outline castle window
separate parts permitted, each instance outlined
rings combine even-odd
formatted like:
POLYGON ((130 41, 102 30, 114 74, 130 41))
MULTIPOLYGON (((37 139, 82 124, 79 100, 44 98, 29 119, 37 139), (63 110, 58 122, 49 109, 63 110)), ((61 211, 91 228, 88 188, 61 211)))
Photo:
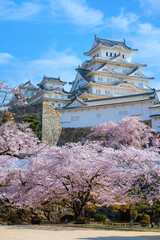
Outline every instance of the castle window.
POLYGON ((77 121, 81 118, 78 116, 73 116, 75 117, 71 117, 71 121, 77 121))
POLYGON ((103 81, 103 78, 102 77, 98 77, 98 81, 103 81))
POLYGON ((99 57, 99 54, 97 52, 97 57, 99 57))
POLYGON ((125 57, 123 53, 122 57, 124 58, 125 57))
POLYGON ((142 87, 143 87, 143 83, 139 83, 139 86, 142 87))
POLYGON ((108 95, 110 95, 110 91, 106 90, 105 89, 105 94, 108 95))
POLYGON ((58 104, 58 107, 62 106, 60 105, 62 104, 58 104))
POLYGON ((116 57, 116 53, 114 53, 114 57, 116 57))
POLYGON ((108 52, 106 52, 106 56, 108 56, 108 52))
POLYGON ((100 89, 96 89, 96 93, 100 94, 99 93, 101 92, 100 89))
POLYGON ((112 57, 112 53, 110 53, 111 58, 112 57))

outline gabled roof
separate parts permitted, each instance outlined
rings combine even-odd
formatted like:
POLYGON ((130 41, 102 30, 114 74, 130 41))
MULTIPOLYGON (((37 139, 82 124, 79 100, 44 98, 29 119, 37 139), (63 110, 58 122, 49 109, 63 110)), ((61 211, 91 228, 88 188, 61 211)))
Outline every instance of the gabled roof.
POLYGON ((41 83, 40 83, 36 85, 40 86, 47 82, 58 84, 63 85, 64 85, 68 82, 64 82, 60 80, 60 77, 56 78, 51 77, 47 77, 44 75, 42 80, 41 83))
POLYGON ((30 80, 20 85, 19 88, 23 89, 27 89, 38 90, 38 88, 37 88, 32 84, 30 80))
POLYGON ((76 95, 75 96, 71 101, 71 102, 64 107, 65 108, 74 108, 77 104, 75 103, 78 103, 78 106, 83 106, 83 107, 88 105, 81 99, 76 95))
POLYGON ((99 71, 101 70, 100 68, 98 72, 97 70, 91 70, 86 76, 86 77, 90 77, 91 76, 99 73, 100 74, 104 74, 113 76, 124 77, 132 78, 140 80, 139 79, 143 80, 141 79, 148 81, 150 81, 154 79, 153 77, 151 78, 145 77, 143 74, 143 77, 139 78, 141 77, 138 77, 130 75, 130 73, 126 75, 127 74, 125 74, 114 72, 111 73, 107 72, 99 71))
POLYGON ((123 42, 110 40, 106 39, 102 39, 102 38, 95 37, 95 42, 96 40, 97 44, 101 44, 105 46, 110 47, 119 46, 125 49, 126 50, 134 51, 138 51, 138 49, 133 49, 127 46, 125 40, 123 42))
POLYGON ((142 68, 147 67, 147 64, 143 64, 132 62, 130 62, 126 59, 121 57, 119 53, 116 57, 113 57, 109 59, 104 58, 100 57, 96 57, 92 58, 89 62, 85 61, 82 66, 88 65, 86 66, 93 64, 95 62, 99 62, 104 63, 106 62, 110 64, 113 63, 113 64, 124 65, 134 67, 138 67, 142 68), (121 61, 118 61, 119 60, 121 61))
POLYGON ((80 72, 79 73, 82 77, 83 78, 87 81, 89 81, 91 80, 87 77, 85 76, 91 71, 89 70, 84 69, 80 68, 75 69, 78 71, 76 72, 80 72))
POLYGON ((141 72, 139 67, 135 67, 137 68, 134 68, 131 72, 126 75, 130 76, 134 76, 136 72, 141 78, 143 78, 148 79, 146 78, 151 79, 155 79, 153 78, 149 78, 147 77, 141 72))
POLYGON ((119 41, 115 41, 106 39, 99 38, 96 36, 95 35, 95 39, 91 49, 87 52, 83 54, 86 55, 94 49, 99 45, 112 48, 118 46, 116 47, 120 47, 124 49, 125 50, 134 52, 139 50, 137 49, 133 49, 127 46, 125 40, 123 42, 119 41))
MULTIPOLYGON (((87 100, 84 101, 80 100, 81 104, 79 106, 75 104, 75 105, 70 106, 71 104, 71 103, 66 106, 60 110, 63 110, 74 109, 81 108, 96 107, 101 106, 114 105, 127 103, 132 102, 138 102, 155 99, 156 102, 158 102, 155 95, 155 90, 151 91, 153 92, 142 93, 140 94, 136 94, 121 96, 117 97, 105 98, 101 99, 87 100)), ((75 100, 71 102, 73 103, 75 100)))

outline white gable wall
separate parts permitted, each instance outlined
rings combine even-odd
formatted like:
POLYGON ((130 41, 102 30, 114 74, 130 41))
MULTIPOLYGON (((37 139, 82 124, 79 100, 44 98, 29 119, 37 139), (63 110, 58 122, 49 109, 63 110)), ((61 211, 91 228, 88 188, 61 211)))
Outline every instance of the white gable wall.
POLYGON ((44 89, 47 89, 45 90, 60 88, 58 89, 62 90, 63 86, 58 84, 52 83, 46 83, 43 85, 44 89))
POLYGON ((158 117, 154 117, 150 118, 152 119, 152 128, 158 132, 160 132, 160 116, 158 117))
POLYGON ((94 108, 82 109, 71 110, 69 109, 66 111, 62 111, 62 125, 64 128, 67 127, 76 127, 74 128, 81 127, 87 127, 96 126, 105 122, 115 121, 116 122, 120 121, 120 120, 126 116, 131 116, 135 115, 140 117, 141 120, 148 120, 151 118, 149 117, 151 112, 149 108, 152 104, 152 103, 153 102, 149 101, 147 102, 141 102, 129 104, 130 103, 120 104, 121 105, 116 104, 111 106, 106 106, 94 108), (67 119, 67 124, 66 122, 67 119))

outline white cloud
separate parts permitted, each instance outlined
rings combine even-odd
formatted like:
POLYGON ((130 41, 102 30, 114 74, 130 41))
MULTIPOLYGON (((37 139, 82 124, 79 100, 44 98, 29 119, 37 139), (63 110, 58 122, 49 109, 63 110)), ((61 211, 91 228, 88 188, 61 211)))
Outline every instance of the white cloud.
POLYGON ((60 76, 63 81, 69 82, 74 80, 75 74, 75 68, 79 65, 81 64, 82 60, 77 57, 73 52, 66 50, 62 52, 58 52, 54 49, 51 49, 49 52, 44 55, 40 59, 30 60, 26 61, 22 59, 14 59, 14 61, 7 67, 6 65, 5 69, 0 67, 1 79, 10 82, 11 85, 20 84, 23 82, 27 81, 29 79, 35 84, 39 83, 41 80, 44 74, 47 76, 56 77, 60 76))
POLYGON ((159 66, 160 64, 160 57, 159 59, 160 53, 160 28, 156 28, 149 23, 142 23, 136 25, 137 32, 135 32, 135 36, 130 36, 130 41, 131 41, 140 49, 141 55, 144 59, 149 59, 151 60, 150 63, 151 66, 159 66))
POLYGON ((154 16, 160 14, 160 1, 158 0, 138 0, 140 1, 140 5, 147 14, 151 16, 152 15, 154 16))
POLYGON ((0 65, 5 65, 10 63, 14 58, 11 54, 7 53, 0 53, 0 65))
POLYGON ((103 13, 99 10, 89 7, 87 5, 85 0, 49 0, 50 3, 55 14, 56 11, 62 14, 62 13, 75 24, 84 27, 90 27, 88 28, 96 27, 102 24, 103 24, 103 13))
POLYGON ((124 10, 125 9, 121 9, 121 11, 119 15, 120 16, 115 17, 111 17, 111 19, 108 19, 107 22, 107 26, 113 28, 125 31, 131 31, 132 29, 132 24, 136 22, 137 22, 138 18, 138 16, 134 13, 126 13, 125 15, 124 10))
POLYGON ((31 16, 35 15, 41 11, 43 8, 44 10, 44 5, 41 5, 43 4, 32 1, 24 2, 25 1, 20 1, 20 3, 16 4, 15 1, 9 0, 0 0, 0 20, 26 20, 30 18, 31 16))

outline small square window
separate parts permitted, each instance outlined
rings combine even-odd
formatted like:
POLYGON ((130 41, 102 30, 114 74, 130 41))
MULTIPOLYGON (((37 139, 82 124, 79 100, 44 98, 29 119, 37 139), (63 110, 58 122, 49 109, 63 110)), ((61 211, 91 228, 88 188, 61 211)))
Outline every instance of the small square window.
POLYGON ((122 55, 123 58, 126 56, 122 55))
POLYGON ((110 53, 111 58, 112 57, 112 53, 110 53))
POLYGON ((100 89, 96 89, 96 93, 100 93, 100 89))

